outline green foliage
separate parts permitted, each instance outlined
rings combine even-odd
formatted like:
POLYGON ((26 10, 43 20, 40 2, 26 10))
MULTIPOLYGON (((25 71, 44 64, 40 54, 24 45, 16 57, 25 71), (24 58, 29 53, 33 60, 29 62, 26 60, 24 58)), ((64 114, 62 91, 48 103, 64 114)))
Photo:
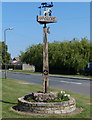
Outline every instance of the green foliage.
POLYGON ((8 47, 7 44, 6 46, 4 42, 0 42, 0 61, 3 65, 5 63, 9 63, 10 59, 10 53, 6 52, 8 51, 8 47), (5 57, 6 55, 6 59, 5 57))
POLYGON ((27 97, 27 101, 31 102, 29 101, 34 102, 35 102, 35 100, 29 97, 28 99, 27 97))
POLYGON ((58 99, 61 98, 59 99, 64 99, 64 94, 58 93, 58 99))
POLYGON ((69 99, 68 95, 71 96, 69 94, 61 93, 59 92, 57 97, 59 98, 57 99, 64 101, 68 101, 69 99))
POLYGON ((47 94, 42 93, 42 94, 33 95, 32 97, 32 93, 30 97, 30 94, 28 95, 27 96, 25 100, 32 102, 35 102, 33 101, 38 102, 57 102, 68 101, 69 99, 68 94, 62 94, 64 93, 60 94, 62 93, 58 93, 57 97, 53 95, 47 94))
MULTIPOLYGON (((49 54, 49 65, 50 73, 54 73, 71 74, 83 74, 85 70, 86 66, 89 61, 92 62, 92 57, 90 51, 91 48, 92 50, 92 47, 90 43, 87 38, 82 38, 81 40, 75 39, 74 39, 71 41, 56 42, 50 43, 49 44, 48 50, 49 54)), ((37 71, 42 71, 42 64, 43 66, 42 57, 43 59, 42 54, 42 44, 37 44, 39 45, 33 45, 26 49, 26 52, 21 52, 21 53, 20 57, 22 61, 30 64, 34 64, 36 67, 37 71)))
POLYGON ((22 62, 25 62, 32 65, 32 64, 36 66, 34 67, 41 69, 42 67, 42 44, 37 44, 39 45, 33 45, 26 49, 26 52, 21 52, 21 54, 20 58, 22 62))

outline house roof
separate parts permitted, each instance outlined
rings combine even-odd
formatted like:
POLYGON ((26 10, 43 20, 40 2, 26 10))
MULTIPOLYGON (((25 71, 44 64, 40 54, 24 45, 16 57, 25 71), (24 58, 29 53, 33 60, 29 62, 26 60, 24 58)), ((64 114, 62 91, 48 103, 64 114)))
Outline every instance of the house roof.
POLYGON ((15 61, 20 61, 19 57, 15 57, 14 56, 13 61, 17 60, 15 61))

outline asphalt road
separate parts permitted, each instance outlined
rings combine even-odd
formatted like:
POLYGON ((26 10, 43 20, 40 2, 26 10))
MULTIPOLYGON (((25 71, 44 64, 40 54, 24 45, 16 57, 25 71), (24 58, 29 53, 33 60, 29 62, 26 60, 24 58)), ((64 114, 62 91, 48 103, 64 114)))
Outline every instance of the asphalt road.
MULTIPOLYGON (((90 84, 92 81, 88 80, 75 79, 63 78, 52 76, 53 77, 49 77, 49 86, 54 88, 58 88, 61 89, 75 92, 84 94, 89 95, 90 95, 90 84)), ((7 72, 7 76, 8 78, 12 78, 18 80, 20 80, 33 83, 37 84, 41 84, 43 83, 43 79, 42 75, 38 74, 29 74, 23 73, 25 74, 21 73, 17 73, 7 72)), ((4 73, 2 73, 3 78, 4 77, 4 73)))

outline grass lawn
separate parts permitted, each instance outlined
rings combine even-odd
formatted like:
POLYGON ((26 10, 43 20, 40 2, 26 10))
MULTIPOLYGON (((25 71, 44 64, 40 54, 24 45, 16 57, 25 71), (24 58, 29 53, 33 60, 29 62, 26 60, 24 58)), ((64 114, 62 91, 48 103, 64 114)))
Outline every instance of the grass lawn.
POLYGON ((35 73, 33 74, 37 73, 35 74, 41 74, 41 72, 33 72, 29 70, 6 70, 12 72, 17 72, 30 73, 35 73))
MULTIPOLYGON (((31 84, 24 83, 24 81, 20 81, 12 79, 7 78, 6 80, 4 79, 2 79, 3 86, 2 89, 2 116, 4 118, 90 118, 90 97, 85 95, 80 94, 67 91, 66 92, 70 94, 70 95, 76 99, 77 103, 77 107, 79 108, 83 108, 83 111, 82 112, 75 115, 69 116, 53 115, 26 115, 18 113, 15 112, 10 109, 11 107, 16 105, 17 104, 17 100, 18 98, 27 94, 29 94, 33 92, 38 92, 36 91, 42 90, 42 86, 41 85, 31 84)), ((50 89, 50 91, 62 91, 59 89, 50 89)))

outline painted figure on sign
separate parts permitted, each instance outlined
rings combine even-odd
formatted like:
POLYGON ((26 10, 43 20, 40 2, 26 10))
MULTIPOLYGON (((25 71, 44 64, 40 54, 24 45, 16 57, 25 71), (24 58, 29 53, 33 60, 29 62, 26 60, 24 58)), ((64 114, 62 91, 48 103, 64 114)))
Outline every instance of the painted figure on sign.
POLYGON ((51 16, 52 11, 50 7, 49 10, 49 16, 51 16))
POLYGON ((44 16, 51 16, 52 11, 51 8, 49 8, 43 12, 44 16))

